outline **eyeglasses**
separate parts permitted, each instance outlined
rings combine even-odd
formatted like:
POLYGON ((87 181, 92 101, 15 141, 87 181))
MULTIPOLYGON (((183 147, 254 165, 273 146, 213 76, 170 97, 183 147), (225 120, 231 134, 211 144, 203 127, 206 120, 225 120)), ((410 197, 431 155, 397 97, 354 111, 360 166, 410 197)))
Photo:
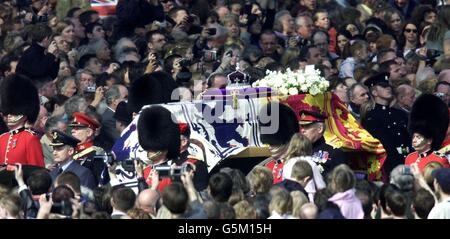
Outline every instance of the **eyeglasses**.
POLYGON ((405 29, 405 32, 409 33, 414 32, 412 33, 417 33, 418 32, 417 29, 405 29))

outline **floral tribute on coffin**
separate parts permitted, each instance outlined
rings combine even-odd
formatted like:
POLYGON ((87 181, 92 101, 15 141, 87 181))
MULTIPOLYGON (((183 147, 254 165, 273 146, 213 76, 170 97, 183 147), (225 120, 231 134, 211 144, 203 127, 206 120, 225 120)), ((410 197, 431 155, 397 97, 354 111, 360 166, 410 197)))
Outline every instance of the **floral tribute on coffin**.
POLYGON ((266 75, 263 79, 254 82, 253 87, 269 87, 276 91, 281 96, 297 95, 301 93, 307 93, 313 95, 313 96, 319 94, 326 92, 329 86, 329 82, 325 78, 321 76, 319 70, 311 69, 307 69, 303 71, 295 72, 288 68, 285 73, 278 71, 273 71, 267 70, 266 75))
MULTIPOLYGON (((386 152, 379 140, 375 138, 363 128, 351 114, 348 110, 347 106, 335 94, 326 91, 330 83, 325 78, 321 76, 318 70, 311 69, 303 71, 294 72, 289 69, 284 73, 268 71, 266 77, 254 83, 253 87, 271 87, 274 91, 278 93, 278 99, 287 104, 295 111, 298 118, 300 117, 299 112, 304 109, 314 109, 319 111, 328 117, 325 122, 326 126, 325 139, 328 144, 336 148, 340 148, 345 151, 349 158, 350 166, 355 170, 363 172, 370 181, 377 181, 383 179, 381 169, 386 158, 386 152)), ((321 162, 316 162, 320 166, 321 162)))

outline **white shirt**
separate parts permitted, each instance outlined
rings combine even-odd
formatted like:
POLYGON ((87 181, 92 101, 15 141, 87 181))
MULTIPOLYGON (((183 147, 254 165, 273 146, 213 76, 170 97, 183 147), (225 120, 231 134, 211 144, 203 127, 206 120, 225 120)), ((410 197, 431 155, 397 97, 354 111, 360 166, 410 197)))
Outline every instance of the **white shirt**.
POLYGON ((322 189, 326 187, 326 185, 323 178, 317 165, 311 158, 311 156, 301 156, 303 157, 298 157, 292 158, 286 163, 284 164, 283 169, 283 179, 287 179, 292 180, 292 169, 295 163, 300 160, 303 160, 308 162, 312 168, 313 174, 313 179, 309 181, 305 187, 304 188, 308 195, 307 195, 310 201, 310 202, 314 202, 314 195, 318 189, 322 189))
POLYGON ((450 219, 450 198, 447 198, 446 200, 439 203, 434 206, 430 212, 428 216, 428 219, 450 219))

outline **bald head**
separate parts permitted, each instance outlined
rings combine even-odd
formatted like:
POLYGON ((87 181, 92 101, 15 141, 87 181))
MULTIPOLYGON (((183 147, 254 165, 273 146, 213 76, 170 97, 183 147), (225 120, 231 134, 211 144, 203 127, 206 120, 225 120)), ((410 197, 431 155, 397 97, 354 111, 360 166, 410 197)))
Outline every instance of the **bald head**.
POLYGON ((316 205, 312 203, 307 203, 303 205, 300 210, 300 218, 303 219, 316 219, 318 214, 318 209, 316 205))
POLYGON ((444 81, 448 83, 450 83, 450 69, 446 69, 446 70, 441 71, 438 77, 438 81, 444 81))
POLYGON ((154 190, 148 189, 146 189, 139 193, 137 201, 139 208, 152 215, 156 216, 156 206, 160 198, 160 196, 158 192, 154 190))

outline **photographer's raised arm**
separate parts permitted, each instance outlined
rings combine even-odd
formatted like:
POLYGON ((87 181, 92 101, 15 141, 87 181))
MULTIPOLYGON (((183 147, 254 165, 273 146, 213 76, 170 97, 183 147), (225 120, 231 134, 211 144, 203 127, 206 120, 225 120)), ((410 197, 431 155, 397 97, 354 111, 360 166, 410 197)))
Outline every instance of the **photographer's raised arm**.
POLYGON ((182 181, 184 186, 187 191, 190 203, 191 202, 199 201, 200 203, 204 203, 203 202, 197 191, 194 186, 193 179, 195 173, 195 169, 187 172, 184 172, 181 176, 181 181, 182 181))

